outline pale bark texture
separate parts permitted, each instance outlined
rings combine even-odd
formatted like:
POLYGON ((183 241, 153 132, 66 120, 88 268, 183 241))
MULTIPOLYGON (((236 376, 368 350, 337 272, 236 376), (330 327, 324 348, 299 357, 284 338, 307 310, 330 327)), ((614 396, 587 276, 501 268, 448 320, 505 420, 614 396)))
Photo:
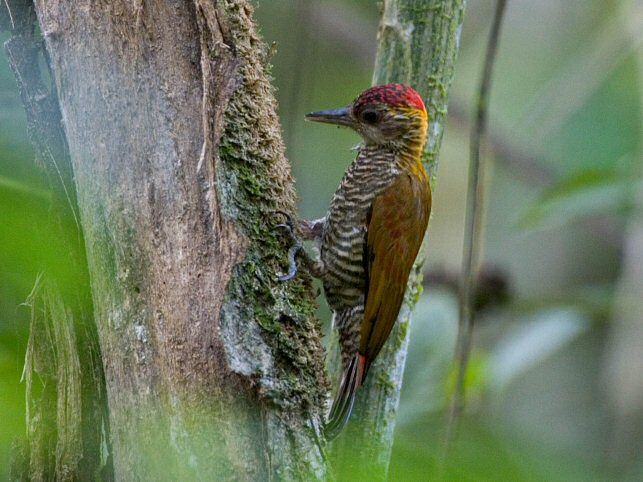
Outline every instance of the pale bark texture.
MULTIPOLYGON (((429 126, 424 161, 434 189, 439 150, 446 122, 448 93, 454 74, 464 13, 465 0, 384 0, 378 35, 378 46, 373 79, 373 84, 401 82, 411 85, 422 95, 428 112, 429 126)), ((407 352, 412 310, 421 292, 423 254, 421 254, 410 277, 405 301, 389 339, 370 371, 365 384, 358 394, 352 420, 332 447, 333 457, 340 472, 348 475, 359 474, 371 480, 386 480, 394 436, 395 422, 407 352)))
POLYGON ((326 392, 321 345, 308 278, 282 285, 275 277, 284 268, 286 243, 274 227, 280 220, 274 210, 294 211, 292 182, 280 135, 273 92, 266 75, 267 53, 253 26, 250 2, 237 0, 179 2, 167 0, 93 2, 88 0, 62 1, 36 1, 36 11, 52 67, 77 190, 80 222, 85 236, 94 311, 104 365, 115 478, 121 480, 247 480, 324 478, 326 467, 319 437, 322 400, 326 392))

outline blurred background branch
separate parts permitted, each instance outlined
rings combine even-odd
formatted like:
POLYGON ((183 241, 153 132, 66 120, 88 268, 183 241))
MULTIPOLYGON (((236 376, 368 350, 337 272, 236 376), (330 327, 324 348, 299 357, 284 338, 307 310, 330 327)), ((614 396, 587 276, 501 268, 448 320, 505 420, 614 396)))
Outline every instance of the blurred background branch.
POLYGON ((458 425, 466 402, 465 379, 469 361, 475 318, 475 301, 477 288, 478 264, 481 251, 482 237, 482 211, 485 199, 483 188, 484 165, 481 155, 481 146, 486 134, 488 112, 493 70, 507 0, 497 0, 485 54, 481 79, 477 94, 476 108, 469 142, 470 150, 469 173, 467 188, 463 260, 459 283, 459 306, 458 329, 455 352, 456 378, 447 425, 445 444, 447 453, 457 434, 458 425))

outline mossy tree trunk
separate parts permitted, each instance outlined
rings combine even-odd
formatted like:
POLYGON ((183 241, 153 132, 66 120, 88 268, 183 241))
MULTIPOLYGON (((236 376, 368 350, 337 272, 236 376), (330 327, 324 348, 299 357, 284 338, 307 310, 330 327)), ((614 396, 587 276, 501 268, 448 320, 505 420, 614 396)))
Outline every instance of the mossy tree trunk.
MULTIPOLYGON (((439 151, 446 122, 448 93, 454 75, 466 0, 385 0, 382 5, 382 14, 378 35, 378 47, 372 84, 402 82, 411 85, 421 94, 425 102, 429 118, 428 138, 424 156, 424 163, 431 177, 431 184, 434 189, 439 151)), ((409 280, 405 301, 390 337, 372 368, 364 386, 358 395, 352 421, 332 447, 333 457, 343 475, 366 474, 370 480, 384 480, 387 476, 393 441, 396 417, 407 351, 412 311, 421 292, 423 255, 420 254, 409 280)))
MULTIPOLYGON (((286 242, 273 227, 281 220, 275 210, 294 211, 293 185, 280 134, 273 91, 266 75, 267 52, 254 27, 250 2, 242 0, 62 1, 37 0, 35 6, 55 82, 78 201, 80 223, 85 238, 94 312, 105 374, 115 478, 122 480, 248 480, 325 478, 326 468, 319 433, 326 387, 319 331, 314 315, 314 298, 308 278, 282 285, 275 278, 284 268, 286 242)), ((58 390, 76 388, 57 378, 58 390)), ((83 368, 76 364, 63 371, 65 375, 83 368)), ((66 478, 83 478, 72 471, 66 478)))

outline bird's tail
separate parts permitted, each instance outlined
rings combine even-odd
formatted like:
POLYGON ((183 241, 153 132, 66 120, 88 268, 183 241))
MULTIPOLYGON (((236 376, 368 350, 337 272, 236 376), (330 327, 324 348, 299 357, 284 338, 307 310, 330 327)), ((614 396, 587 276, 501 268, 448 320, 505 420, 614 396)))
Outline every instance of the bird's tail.
POLYGON ((324 428, 324 435, 327 440, 332 440, 339 434, 348 421, 354 404, 356 392, 362 383, 366 368, 366 358, 362 355, 357 354, 352 358, 343 373, 341 382, 337 393, 334 400, 328 417, 328 421, 324 428))

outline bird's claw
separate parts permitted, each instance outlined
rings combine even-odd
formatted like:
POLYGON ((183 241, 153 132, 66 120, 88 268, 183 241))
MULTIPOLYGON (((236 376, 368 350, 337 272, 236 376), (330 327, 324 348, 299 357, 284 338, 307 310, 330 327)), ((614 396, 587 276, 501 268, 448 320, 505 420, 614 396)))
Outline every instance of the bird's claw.
POLYGON ((288 252, 289 269, 287 274, 277 276, 279 281, 284 282, 294 278, 297 273, 297 267, 296 258, 297 254, 302 247, 302 242, 296 235, 294 231, 294 224, 291 217, 288 213, 281 211, 276 211, 277 213, 282 215, 286 218, 286 222, 277 225, 274 227, 283 229, 287 231, 293 243, 288 252))
POLYGON ((285 220, 285 223, 280 224, 275 227, 285 227, 294 230, 294 223, 292 219, 291 215, 284 211, 278 210, 276 210, 275 213, 284 216, 285 220))

